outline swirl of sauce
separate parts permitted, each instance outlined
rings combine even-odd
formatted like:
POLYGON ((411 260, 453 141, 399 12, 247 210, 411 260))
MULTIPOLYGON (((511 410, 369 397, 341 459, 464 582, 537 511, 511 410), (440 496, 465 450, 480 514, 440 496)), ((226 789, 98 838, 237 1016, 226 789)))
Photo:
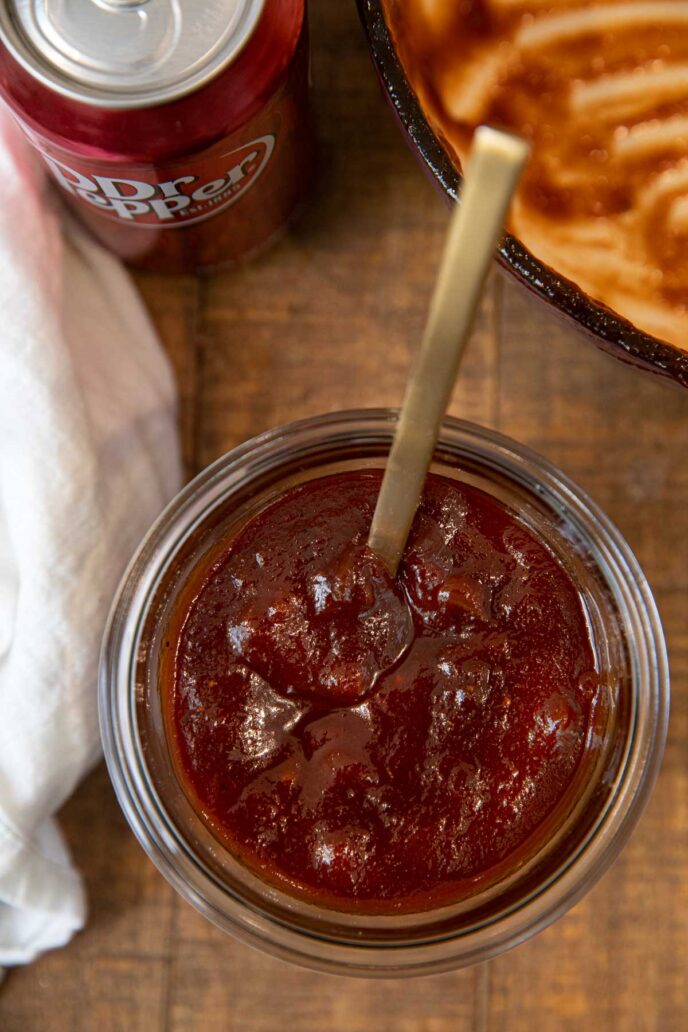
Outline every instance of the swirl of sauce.
POLYGON ((534 255, 592 296, 643 330, 682 348, 688 348, 688 2, 684 0, 621 0, 602 3, 566 0, 385 0, 386 15, 405 70, 431 123, 460 163, 467 152, 474 128, 484 121, 519 133, 531 141, 533 156, 512 209, 510 229, 534 255))

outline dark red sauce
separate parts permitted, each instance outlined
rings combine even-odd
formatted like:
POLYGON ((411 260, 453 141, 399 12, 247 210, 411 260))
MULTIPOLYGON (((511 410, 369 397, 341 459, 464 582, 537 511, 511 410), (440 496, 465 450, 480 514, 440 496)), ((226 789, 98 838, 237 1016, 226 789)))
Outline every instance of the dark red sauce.
POLYGON ((474 487, 431 475, 396 582, 365 545, 381 474, 363 470, 324 477, 294 488, 257 515, 194 573, 169 624, 163 682, 168 732, 180 779, 189 798, 218 837, 262 876, 303 896, 355 910, 389 911, 427 906, 460 898, 499 865, 517 866, 527 854, 535 832, 562 800, 584 758, 598 684, 584 608, 572 579, 552 553, 501 503, 474 487))

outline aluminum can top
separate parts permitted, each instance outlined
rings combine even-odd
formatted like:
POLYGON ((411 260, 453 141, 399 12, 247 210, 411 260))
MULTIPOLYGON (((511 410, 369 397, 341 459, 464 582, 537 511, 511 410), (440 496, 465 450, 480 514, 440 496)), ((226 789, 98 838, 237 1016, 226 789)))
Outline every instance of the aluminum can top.
POLYGON ((7 0, 0 2, 0 37, 13 55, 33 76, 52 89, 75 100, 106 108, 137 108, 166 103, 200 88, 234 60, 251 36, 263 11, 265 0, 7 0))

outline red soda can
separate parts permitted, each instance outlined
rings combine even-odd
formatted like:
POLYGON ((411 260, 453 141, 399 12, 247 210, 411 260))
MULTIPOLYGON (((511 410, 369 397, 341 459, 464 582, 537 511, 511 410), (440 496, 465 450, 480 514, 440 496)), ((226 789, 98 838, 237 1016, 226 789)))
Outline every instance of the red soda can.
POLYGON ((308 45, 305 0, 8 0, 0 5, 0 91, 70 205, 100 241, 131 264, 159 271, 190 271, 234 262, 261 248, 283 228, 308 189, 312 156, 311 128, 308 107, 308 45))

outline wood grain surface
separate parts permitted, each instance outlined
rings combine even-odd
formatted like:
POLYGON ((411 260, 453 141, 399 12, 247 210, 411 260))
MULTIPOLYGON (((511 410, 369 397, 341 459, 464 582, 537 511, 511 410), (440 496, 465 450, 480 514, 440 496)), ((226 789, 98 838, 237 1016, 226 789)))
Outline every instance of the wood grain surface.
MULTIPOLYGON (((622 857, 583 902, 538 937, 488 964, 439 977, 383 983, 316 975, 270 959, 221 935, 178 898, 144 856, 118 809, 102 765, 87 779, 62 813, 63 825, 87 882, 91 908, 88 926, 68 947, 10 975, 0 993, 1 1032, 303 1032, 567 1032, 582 1029, 628 1032, 671 1032, 688 1028, 688 578, 688 397, 605 357, 500 274, 493 276, 453 400, 452 412, 502 430, 539 450, 580 483, 617 523, 639 557, 658 599, 668 638, 673 681, 671 725, 665 761, 653 798, 622 857)), ((315 197, 300 223, 273 251, 247 267, 202 281, 141 276, 138 281, 178 373, 182 400, 181 420, 187 469, 191 473, 246 438, 283 421, 343 407, 397 404, 423 320, 447 213, 407 150, 379 91, 351 1, 314 0, 311 7, 320 158, 315 197)))

